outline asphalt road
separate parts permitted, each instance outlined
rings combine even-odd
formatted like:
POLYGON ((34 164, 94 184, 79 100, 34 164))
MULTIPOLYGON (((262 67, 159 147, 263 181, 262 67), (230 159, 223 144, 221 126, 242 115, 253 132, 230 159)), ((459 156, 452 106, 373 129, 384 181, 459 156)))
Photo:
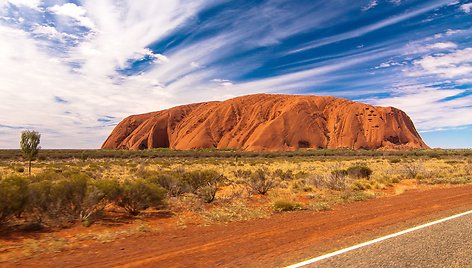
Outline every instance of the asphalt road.
POLYGON ((401 267, 472 267, 472 213, 465 216, 424 228, 419 230, 386 240, 339 255, 338 255, 304 267, 401 267))

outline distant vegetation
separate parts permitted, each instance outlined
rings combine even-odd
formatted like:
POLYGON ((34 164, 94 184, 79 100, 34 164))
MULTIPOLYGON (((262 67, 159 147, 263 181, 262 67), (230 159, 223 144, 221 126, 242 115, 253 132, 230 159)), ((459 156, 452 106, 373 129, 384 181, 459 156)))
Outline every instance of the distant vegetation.
MULTIPOLYGON (((388 157, 395 161, 400 157, 418 157, 441 158, 468 156, 472 156, 472 149, 452 149, 448 150, 438 149, 399 151, 364 150, 318 149, 320 150, 308 149, 286 152, 246 152, 235 150, 223 150, 211 149, 189 150, 154 149, 137 151, 129 150, 76 150, 72 149, 64 150, 51 150, 43 149, 38 159, 43 160, 78 159, 84 160, 89 159, 120 158, 124 159, 135 158, 164 158, 173 157, 198 158, 270 158, 303 157, 326 158, 335 158, 344 157, 349 158, 388 157)), ((0 150, 0 160, 20 160, 22 156, 21 150, 0 150)))
MULTIPOLYGON (((381 190, 395 185, 405 179, 413 179, 419 184, 461 184, 472 182, 472 155, 470 150, 375 151, 312 150, 278 153, 260 153, 210 150, 194 151, 153 150, 147 151, 58 150, 43 150, 31 176, 25 176, 20 150, 1 150, 0 157, 0 224, 23 223, 47 226, 65 226, 78 222, 87 226, 104 217, 111 211, 120 211, 131 216, 137 216, 148 210, 168 210, 178 213, 182 208, 176 211, 176 205, 184 203, 184 210, 200 211, 207 206, 216 208, 201 213, 201 217, 212 218, 209 213, 218 211, 230 203, 238 209, 238 213, 248 213, 240 206, 246 206, 253 196, 260 196, 268 206, 262 205, 267 209, 278 212, 305 209, 329 209, 332 203, 358 201, 374 197, 381 190), (302 196, 306 202, 298 201, 302 196)), ((218 219, 227 217, 219 215, 218 219)))

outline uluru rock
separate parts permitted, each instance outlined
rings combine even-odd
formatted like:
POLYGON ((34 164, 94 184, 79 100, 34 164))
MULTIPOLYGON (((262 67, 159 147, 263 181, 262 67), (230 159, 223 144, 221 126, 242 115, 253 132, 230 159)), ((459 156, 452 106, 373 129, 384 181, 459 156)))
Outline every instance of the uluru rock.
POLYGON ((413 149, 428 148, 417 132, 413 123, 406 113, 393 107, 377 107, 340 98, 323 96, 258 94, 240 97, 220 102, 210 102, 186 105, 151 113, 129 116, 117 125, 103 145, 102 149, 136 149, 163 148, 180 149, 223 148, 240 149, 246 151, 285 151, 309 148, 387 149, 413 149))

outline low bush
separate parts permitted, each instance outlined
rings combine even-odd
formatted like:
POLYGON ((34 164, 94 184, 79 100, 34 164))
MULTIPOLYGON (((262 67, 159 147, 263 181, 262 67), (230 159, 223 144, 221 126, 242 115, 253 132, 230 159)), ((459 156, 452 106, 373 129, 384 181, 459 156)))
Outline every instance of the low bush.
POLYGON ((288 170, 284 171, 280 169, 278 169, 273 172, 274 177, 277 177, 284 181, 291 180, 294 178, 294 174, 293 174, 292 170, 288 170))
POLYGON ((177 177, 177 174, 168 172, 169 173, 162 173, 158 175, 157 176, 153 181, 154 181, 162 187, 167 190, 168 194, 171 196, 178 196, 185 192, 186 188, 187 188, 185 184, 182 180, 177 177))
POLYGON ((420 175, 424 170, 424 166, 423 166, 422 162, 418 161, 410 161, 412 162, 407 162, 403 164, 403 172, 404 172, 406 177, 409 178, 413 179, 420 175))
POLYGON ((339 173, 335 174, 323 175, 313 175, 307 179, 308 182, 317 188, 324 188, 332 190, 340 191, 346 189, 348 185, 348 178, 345 176, 339 176, 339 173))
POLYGON ((345 177, 333 176, 332 174, 331 176, 327 176, 327 180, 325 182, 326 184, 326 188, 333 190, 337 190, 338 191, 346 189, 347 187, 348 182, 347 181, 347 177, 343 176, 345 177))
POLYGON ((203 187, 206 186, 216 184, 221 181, 222 181, 224 177, 222 175, 215 171, 211 170, 205 170, 201 171, 193 171, 184 173, 183 176, 182 180, 185 184, 187 188, 187 191, 193 193, 197 194, 198 190, 203 187))
POLYGON ((23 168, 25 167, 19 166, 15 168, 15 171, 19 173, 24 173, 25 169, 23 168))
POLYGON ((250 177, 252 173, 252 172, 248 170, 243 170, 239 169, 235 171, 234 172, 234 176, 237 178, 241 179, 245 179, 250 178, 250 177))
POLYGON ((111 203, 115 201, 120 195, 122 191, 121 185, 120 184, 117 180, 109 179, 101 179, 103 180, 98 180, 93 182, 93 185, 96 187, 102 192, 107 203, 111 203))
POLYGON ((346 171, 348 175, 352 178, 356 179, 363 178, 368 178, 372 175, 372 171, 369 167, 360 165, 359 166, 355 166, 349 167, 346 171))
MULTIPOLYGON (((292 191, 295 193, 302 191, 303 192, 310 192, 314 189, 311 186, 307 185, 306 180, 302 180, 295 180, 290 184, 289 184, 292 191)), ((280 185, 283 186, 284 182, 280 185)))
POLYGON ((38 223, 43 222, 44 218, 48 220, 50 224, 56 225, 60 225, 66 222, 78 219, 84 222, 91 223, 94 217, 102 212, 106 205, 112 202, 119 191, 119 187, 118 183, 106 180, 102 181, 94 181, 82 174, 83 175, 75 175, 71 177, 53 181, 47 180, 31 183, 29 187, 29 209, 38 223))
POLYGON ((351 186, 351 189, 355 191, 360 191, 369 189, 373 189, 372 181, 364 179, 361 179, 354 181, 351 186))
POLYGON ((337 178, 343 178, 347 176, 348 176, 348 171, 346 170, 333 170, 331 173, 331 175, 337 178))
POLYGON ((25 178, 21 177, 13 176, 14 177, 9 177, 0 180, 0 225, 8 221, 11 217, 15 215, 19 216, 24 210, 26 206, 28 198, 28 182, 25 178))
POLYGON ((326 202, 316 202, 310 205, 310 209, 316 211, 326 211, 331 210, 331 209, 330 205, 326 202))
POLYGON ((88 177, 84 175, 74 174, 69 179, 65 179, 55 182, 53 189, 55 201, 60 204, 64 214, 68 215, 72 218, 81 215, 82 205, 86 196, 88 183, 88 177))
POLYGON ((368 200, 374 198, 375 196, 374 194, 362 191, 346 191, 341 197, 342 199, 348 202, 355 202, 368 200))
POLYGON ((122 189, 119 195, 116 200, 116 204, 121 207, 125 209, 130 215, 134 216, 138 215, 141 211, 150 207, 162 207, 165 203, 165 199, 166 191, 161 187, 155 184, 148 182, 144 180, 138 180, 134 181, 127 181, 122 184, 122 189))
POLYGON ((270 178, 267 170, 265 169, 259 169, 252 173, 247 182, 247 184, 253 192, 255 192, 259 194, 264 195, 270 190, 275 187, 275 181, 271 178, 270 178))
POLYGON ((42 223, 45 217, 50 218, 55 218, 59 217, 62 213, 60 204, 56 200, 54 196, 54 192, 52 182, 48 180, 44 180, 42 181, 36 182, 29 184, 28 191, 28 201, 29 205, 28 210, 31 212, 36 223, 42 223))
POLYGON ((164 204, 166 191, 158 185, 144 180, 128 181, 121 183, 115 180, 95 180, 83 173, 66 172, 59 174, 50 172, 27 178, 19 177, 8 177, 0 180, 0 223, 5 223, 14 216, 20 216, 22 212, 28 213, 28 218, 33 220, 35 224, 46 224, 50 226, 62 226, 80 219, 84 226, 88 226, 104 213, 106 206, 113 203, 124 208, 130 215, 138 215, 140 211, 149 207, 160 207, 164 204))
POLYGON ((273 208, 274 210, 279 212, 290 211, 302 210, 303 208, 301 204, 290 200, 276 200, 273 204, 273 208))
POLYGON ((216 184, 209 184, 211 185, 204 186, 200 188, 197 190, 197 194, 204 202, 209 203, 213 202, 216 196, 217 190, 218 188, 216 184))
POLYGON ((178 196, 184 193, 192 193, 202 198, 202 200, 209 203, 213 201, 215 197, 218 188, 218 184, 224 181, 225 177, 217 172, 212 170, 195 171, 187 172, 183 170, 175 170, 171 172, 164 172, 149 174, 145 176, 146 180, 160 186, 165 189, 170 196, 178 196))
POLYGON ((464 168, 465 174, 468 175, 472 175, 472 163, 467 163, 464 168))

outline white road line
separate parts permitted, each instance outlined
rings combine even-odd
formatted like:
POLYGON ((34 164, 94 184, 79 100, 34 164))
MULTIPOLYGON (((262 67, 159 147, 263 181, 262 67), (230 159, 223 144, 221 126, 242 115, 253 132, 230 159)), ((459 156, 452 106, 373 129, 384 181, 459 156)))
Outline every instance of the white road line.
POLYGON ((321 261, 337 255, 343 254, 347 252, 351 251, 370 245, 389 239, 409 233, 414 231, 434 225, 467 215, 472 214, 472 210, 468 211, 435 221, 421 225, 408 229, 392 234, 385 236, 369 241, 356 245, 343 249, 333 252, 320 256, 298 263, 285 267, 288 268, 296 268, 301 267, 321 261))

